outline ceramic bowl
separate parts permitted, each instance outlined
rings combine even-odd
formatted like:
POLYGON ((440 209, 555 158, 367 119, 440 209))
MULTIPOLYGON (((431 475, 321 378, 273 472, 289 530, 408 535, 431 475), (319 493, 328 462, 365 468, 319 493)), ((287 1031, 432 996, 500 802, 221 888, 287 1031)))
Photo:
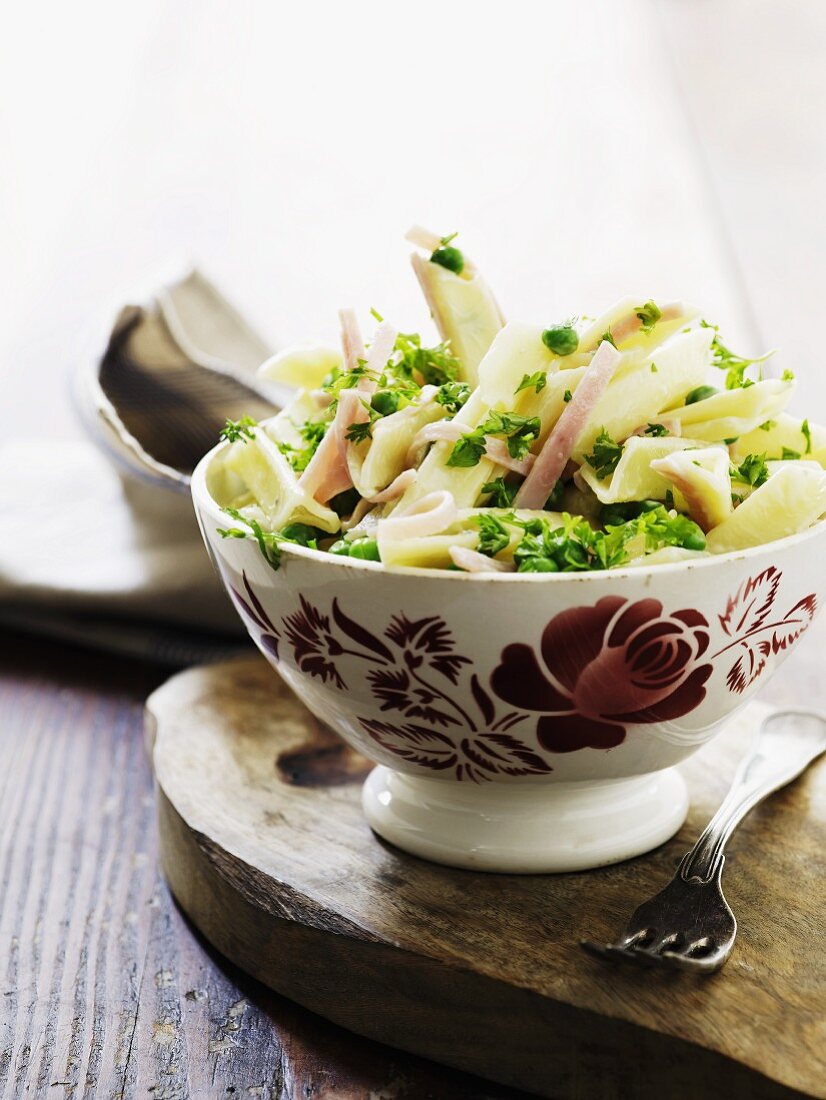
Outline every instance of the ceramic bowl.
POLYGON ((363 807, 371 827, 388 841, 418 856, 455 866, 506 872, 551 872, 592 868, 644 853, 669 838, 683 823, 689 799, 677 764, 708 741, 769 678, 809 627, 826 590, 826 523, 767 546, 690 562, 581 574, 466 574, 416 569, 388 573, 379 563, 340 559, 301 547, 285 548, 278 571, 267 564, 254 540, 224 539, 216 531, 226 525, 219 447, 205 457, 193 474, 192 491, 203 537, 224 584, 258 648, 311 711, 377 765, 364 784, 363 807))

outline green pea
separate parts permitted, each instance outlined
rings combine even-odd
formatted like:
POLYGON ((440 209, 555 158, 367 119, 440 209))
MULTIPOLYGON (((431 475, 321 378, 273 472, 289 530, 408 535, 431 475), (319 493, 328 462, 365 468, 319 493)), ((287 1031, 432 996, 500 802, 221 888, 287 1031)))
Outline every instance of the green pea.
POLYGON ((382 416, 390 415, 398 410, 400 399, 400 394, 388 391, 375 393, 371 400, 371 407, 382 416))
POLYGON ((578 349, 579 338, 575 329, 570 326, 563 325, 549 328, 542 333, 542 340, 546 347, 557 355, 566 356, 574 353, 578 349))
POLYGON ((462 252, 458 249, 452 246, 442 246, 434 251, 430 258, 431 262, 436 263, 445 268, 452 271, 458 275, 463 271, 465 264, 464 258, 462 252))
POLYGON ((280 533, 285 540, 304 546, 308 546, 312 545, 314 547, 321 532, 316 528, 300 523, 291 523, 284 527, 280 533))
POLYGON ((559 571, 559 567, 552 559, 541 557, 529 557, 520 562, 518 568, 518 572, 534 572, 538 573, 559 571))
POLYGON ((355 539, 350 544, 350 551, 349 556, 362 560, 381 561, 377 541, 369 538, 355 539))
POLYGON ((607 527, 619 526, 626 522, 626 518, 624 514, 613 506, 609 505, 602 508, 600 512, 600 518, 602 526, 607 527))
POLYGON ((696 531, 689 532, 685 537, 683 543, 684 547, 691 550, 704 550, 706 547, 706 537, 698 526, 696 531))
POLYGON ((702 385, 694 389, 687 394, 685 398, 685 404, 688 405, 702 401, 714 395, 720 391, 716 388, 710 385, 702 385))
POLYGON ((619 526, 636 517, 639 513, 639 506, 633 502, 629 503, 619 503, 604 505, 600 511, 600 520, 603 526, 619 526))

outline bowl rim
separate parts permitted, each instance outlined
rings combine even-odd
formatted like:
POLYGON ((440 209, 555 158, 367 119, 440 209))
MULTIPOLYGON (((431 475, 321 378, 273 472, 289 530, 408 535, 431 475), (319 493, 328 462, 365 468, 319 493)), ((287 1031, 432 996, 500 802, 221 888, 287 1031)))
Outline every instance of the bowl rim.
MULTIPOLYGON (((776 551, 813 539, 826 532, 826 516, 803 531, 749 548, 682 561, 578 572, 536 573, 473 573, 428 567, 410 566, 387 567, 383 563, 334 555, 324 551, 287 543, 282 546, 282 555, 307 560, 336 569, 379 573, 389 576, 419 577, 446 582, 517 584, 607 583, 611 580, 633 577, 670 576, 676 573, 689 573, 696 569, 706 569, 757 557, 769 548, 776 551)), ((191 492, 196 513, 206 513, 218 523, 225 522, 225 513, 207 488, 207 471, 220 452, 230 445, 226 442, 220 442, 202 457, 192 474, 191 492)))

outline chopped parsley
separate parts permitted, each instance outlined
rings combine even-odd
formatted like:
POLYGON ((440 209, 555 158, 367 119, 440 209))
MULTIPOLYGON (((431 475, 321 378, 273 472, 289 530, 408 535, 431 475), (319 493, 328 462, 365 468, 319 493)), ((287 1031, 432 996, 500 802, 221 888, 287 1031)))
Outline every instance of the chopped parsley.
POLYGON ((571 401, 572 397, 572 393, 570 389, 565 389, 563 396, 563 402, 567 404, 571 401))
POLYGON ((782 372, 781 381, 791 381, 795 380, 795 373, 791 370, 787 368, 782 372))
POLYGON ((363 378, 367 378, 377 383, 380 376, 373 371, 367 369, 366 360, 358 360, 356 367, 349 371, 345 371, 338 367, 334 368, 322 383, 322 389, 336 396, 343 390, 356 388, 363 378))
POLYGON ((372 427, 376 420, 380 419, 380 414, 374 409, 367 402, 362 400, 362 404, 369 414, 368 419, 362 422, 357 422, 350 424, 345 435, 346 440, 356 443, 360 443, 372 438, 372 427))
POLYGON ((318 421, 307 421, 297 429, 306 446, 302 448, 297 448, 285 442, 278 442, 277 446, 285 456, 296 473, 300 473, 305 470, 316 451, 329 425, 329 420, 322 420, 318 421))
POLYGON ((511 412, 503 412, 491 411, 486 421, 474 430, 463 435, 455 444, 445 465, 453 467, 471 467, 477 465, 485 451, 485 437, 489 435, 499 435, 505 437, 509 455, 516 460, 526 457, 532 443, 538 438, 541 428, 541 423, 539 417, 529 417, 511 412))
POLYGON ((480 428, 462 436, 455 444, 446 461, 447 466, 452 467, 469 468, 477 465, 485 452, 485 434, 480 428))
POLYGON ((745 372, 753 365, 760 364, 767 360, 774 352, 769 352, 760 357, 752 359, 738 355, 730 350, 720 339, 718 333, 718 327, 704 320, 700 320, 701 327, 713 329, 715 334, 711 344, 712 356, 712 361, 715 367, 726 371, 726 389, 746 388, 755 382, 745 377, 745 372))
POLYGON ((255 434, 253 430, 257 425, 257 422, 252 418, 248 416, 243 416, 237 422, 227 418, 225 426, 219 436, 220 440, 232 443, 240 441, 245 442, 250 439, 253 439, 255 434))
POLYGON ((274 533, 265 531, 255 519, 248 518, 235 509, 227 507, 223 509, 229 516, 237 521, 246 525, 246 529, 235 527, 224 529, 218 528, 217 533, 223 538, 253 538, 257 541, 263 557, 273 569, 278 570, 281 560, 280 537, 274 533))
POLYGON ((603 427, 597 436, 593 446, 593 453, 584 456, 585 460, 590 464, 600 478, 605 478, 614 473, 623 453, 623 445, 614 440, 603 427))
POLYGON ((757 488, 768 480, 769 472, 766 462, 766 453, 761 455, 749 454, 739 466, 731 465, 730 470, 731 479, 742 482, 757 488))
POLYGON ((492 557, 507 547, 510 541, 510 533, 501 521, 495 516, 487 514, 481 514, 474 518, 480 530, 477 550, 487 556, 492 557))
POLYGON ((571 572, 609 569, 623 564, 632 557, 653 552, 666 546, 676 546, 702 551, 707 543, 700 527, 686 516, 668 512, 661 504, 633 518, 603 531, 594 529, 582 518, 564 514, 562 525, 554 527, 544 518, 531 519, 522 525, 526 533, 514 551, 514 558, 519 572, 571 572))
POLYGON ((280 538, 284 541, 314 549, 318 549, 318 538, 324 538, 326 533, 317 528, 303 523, 295 522, 287 525, 279 532, 280 538))
POLYGON ((641 331, 646 334, 650 334, 662 316, 662 312, 653 300, 649 300, 643 305, 636 307, 635 312, 636 317, 641 321, 641 331))
POLYGON ((542 341, 548 349, 558 356, 567 356, 576 352, 579 345, 579 337, 572 321, 548 328, 542 332, 542 341))
POLYGON ((470 386, 462 382, 451 381, 441 385, 435 397, 436 402, 446 408, 450 413, 455 414, 467 401, 471 392, 470 386))
POLYGON ((601 338, 601 342, 607 342, 616 348, 616 344, 613 336, 609 327, 606 331, 601 338))
POLYGON ((656 365, 656 363, 652 362, 650 366, 650 372, 653 373, 658 373, 658 369, 656 365))
POLYGON ((405 379, 413 379, 414 374, 419 375, 424 383, 439 386, 456 379, 461 365, 459 359, 450 353, 448 342, 443 342, 431 348, 422 348, 420 334, 399 333, 396 340, 393 362, 393 370, 405 379))
POLYGON ((801 425, 801 432, 806 441, 806 447, 804 453, 809 454, 812 450, 812 445, 811 432, 808 419, 805 419, 801 425))
POLYGON ((701 385, 690 391, 686 396, 684 400, 685 405, 693 404, 707 399, 717 394, 719 391, 716 387, 709 385, 701 385))
POLYGON ((500 476, 492 481, 484 484, 482 488, 482 494, 490 494, 491 498, 488 503, 489 507, 509 508, 512 502, 518 488, 518 484, 509 484, 500 476))
POLYGON ((802 456, 801 452, 791 449, 783 445, 781 458, 784 460, 800 460, 802 456))
POLYGON ((538 395, 547 384, 547 374, 541 370, 531 375, 525 374, 522 379, 515 392, 516 395, 523 390, 533 388, 538 395))
POLYGON ((281 543, 291 543, 317 549, 319 538, 325 537, 325 531, 300 523, 289 524, 279 532, 265 531, 256 519, 246 516, 234 508, 228 507, 221 509, 238 522, 244 524, 244 528, 235 527, 216 530, 222 538, 253 538, 258 544, 263 557, 273 569, 277 570, 281 562, 281 543))
POLYGON ((664 437, 669 435, 668 429, 662 423, 648 423, 644 433, 646 436, 657 437, 664 437))
POLYGON ((759 425, 759 429, 767 432, 771 430, 777 426, 777 421, 771 419, 759 425))
POLYGON ((621 525, 630 520, 635 519, 643 513, 655 510, 661 507, 661 501, 647 499, 642 501, 620 502, 611 503, 602 506, 599 514, 600 522, 604 528, 621 525))

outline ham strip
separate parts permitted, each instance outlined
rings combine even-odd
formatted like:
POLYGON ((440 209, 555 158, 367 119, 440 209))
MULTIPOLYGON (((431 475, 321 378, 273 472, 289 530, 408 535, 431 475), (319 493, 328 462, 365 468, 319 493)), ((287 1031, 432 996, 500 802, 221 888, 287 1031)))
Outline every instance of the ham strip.
POLYGON ((515 564, 497 561, 469 548, 455 546, 450 548, 449 553, 452 560, 460 569, 470 573, 490 573, 511 572, 515 571, 515 564))
POLYGON ((374 504, 365 498, 361 498, 356 505, 350 517, 346 520, 342 521, 342 531, 348 531, 359 525, 374 508, 374 504))
POLYGON ((397 476, 386 488, 375 494, 367 498, 371 503, 386 503, 398 499, 417 480, 417 471, 410 469, 406 469, 397 476))
POLYGON ((346 462, 342 459, 334 421, 330 426, 299 480, 299 486, 320 503, 325 503, 334 496, 352 486, 352 481, 346 462))
POLYGON ((363 403, 363 398, 360 391, 349 389, 340 392, 335 417, 328 428, 313 456, 299 480, 299 486, 307 491, 320 503, 326 503, 334 496, 353 486, 353 480, 348 467, 346 433, 351 424, 364 422, 370 417, 363 403))
POLYGON ((372 394, 377 388, 377 382, 369 377, 370 374, 381 374, 394 350, 397 333, 396 329, 387 322, 382 322, 377 328, 367 356, 366 367, 368 374, 360 379, 358 387, 360 391, 372 394))
MULTIPOLYGON (((325 503, 334 496, 352 487, 354 483, 349 461, 352 443, 346 439, 350 425, 367 422, 371 416, 365 404, 377 387, 376 382, 365 376, 359 382, 358 389, 343 390, 339 393, 336 414, 313 457, 299 480, 299 486, 307 491, 320 503, 325 503)), ((339 314, 341 325, 341 336, 345 367, 349 370, 356 369, 359 360, 366 361, 367 369, 379 373, 383 370, 393 350, 397 331, 388 323, 381 323, 377 329, 368 355, 365 349, 354 309, 342 309, 339 314)))
POLYGON ((337 436, 342 457, 346 460, 348 456, 348 450, 352 443, 347 440, 347 433, 350 427, 356 424, 366 423, 370 419, 369 402, 369 395, 360 389, 348 389, 340 391, 338 398, 338 404, 334 423, 340 423, 340 430, 337 436))
POLYGON ((391 517, 379 522, 378 529, 380 537, 396 540, 425 537, 439 533, 455 521, 457 514, 457 507, 452 494, 446 490, 440 490, 426 495, 416 502, 402 515, 395 514, 391 517))
POLYGON ((447 420, 443 420, 428 424, 421 428, 414 438, 407 452, 405 461, 408 466, 415 466, 419 464, 424 456, 424 450, 430 443, 443 441, 455 442, 468 430, 467 426, 463 426, 447 420))
POLYGON ((344 362, 344 366, 347 371, 352 371, 356 369, 359 360, 366 360, 367 355, 361 334, 355 310, 351 308, 346 308, 339 311, 339 316, 341 327, 341 339, 344 362))
POLYGON ((487 457, 496 464, 524 476, 528 474, 534 465, 537 457, 529 453, 522 459, 513 458, 509 453, 506 443, 496 438, 486 437, 485 452, 487 457))
POLYGON ((602 341, 567 405, 536 458, 532 468, 514 498, 514 506, 531 509, 541 509, 563 472, 587 423, 592 412, 605 390, 621 359, 621 355, 608 341, 602 341))

